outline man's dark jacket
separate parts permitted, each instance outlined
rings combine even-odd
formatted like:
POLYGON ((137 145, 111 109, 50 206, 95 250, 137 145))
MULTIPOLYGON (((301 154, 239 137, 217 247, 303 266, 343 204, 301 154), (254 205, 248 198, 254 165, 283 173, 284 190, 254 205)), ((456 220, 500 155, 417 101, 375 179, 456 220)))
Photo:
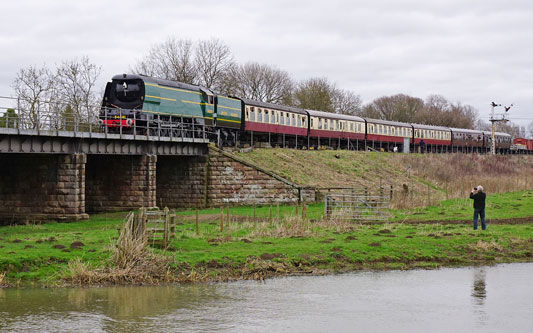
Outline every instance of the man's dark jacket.
POLYGON ((474 193, 470 193, 470 199, 473 199, 474 201, 474 209, 485 209, 485 202, 486 194, 483 192, 479 192, 475 194, 474 193))

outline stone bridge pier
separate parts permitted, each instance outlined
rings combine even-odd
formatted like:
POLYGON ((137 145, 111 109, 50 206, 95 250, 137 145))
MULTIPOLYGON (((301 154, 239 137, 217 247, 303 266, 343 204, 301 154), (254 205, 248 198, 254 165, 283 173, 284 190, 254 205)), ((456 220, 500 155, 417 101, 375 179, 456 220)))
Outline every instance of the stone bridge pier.
POLYGON ((46 219, 63 220, 76 220, 89 218, 85 210, 85 178, 86 154, 57 155, 49 154, 2 154, 0 158, 0 224, 9 224, 15 222, 46 219))
POLYGON ((152 207, 156 206, 156 173, 157 155, 87 155, 85 187, 86 212, 90 213, 138 209, 140 207, 152 207))

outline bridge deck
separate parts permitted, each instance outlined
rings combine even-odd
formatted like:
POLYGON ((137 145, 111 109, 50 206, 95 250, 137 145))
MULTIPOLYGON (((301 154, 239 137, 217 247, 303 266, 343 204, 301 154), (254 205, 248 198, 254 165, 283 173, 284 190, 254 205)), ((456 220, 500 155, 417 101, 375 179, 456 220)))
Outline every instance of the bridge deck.
POLYGON ((86 132, 7 128, 0 128, 0 153, 35 153, 70 154, 75 153, 98 154, 119 154, 136 155, 145 154, 168 155, 203 155, 207 153, 207 145, 210 140, 203 138, 171 137, 113 133, 86 132))

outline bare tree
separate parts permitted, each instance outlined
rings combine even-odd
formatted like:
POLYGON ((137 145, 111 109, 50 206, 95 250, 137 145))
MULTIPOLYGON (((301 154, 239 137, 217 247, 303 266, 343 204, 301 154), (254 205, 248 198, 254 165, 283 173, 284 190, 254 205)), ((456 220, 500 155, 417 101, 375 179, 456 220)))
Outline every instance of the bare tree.
POLYGON ((363 116, 372 117, 376 117, 379 119, 407 122, 415 122, 417 114, 423 110, 424 106, 424 102, 419 98, 414 97, 402 94, 398 94, 393 96, 386 96, 378 98, 364 108, 362 114, 363 116))
POLYGON ((334 86, 329 82, 327 78, 312 78, 298 84, 295 90, 294 95, 296 101, 296 105, 301 108, 321 111, 330 112, 335 112, 334 105, 334 86))
POLYGON ((533 139, 533 121, 531 121, 528 126, 527 129, 527 136, 532 139, 533 139))
POLYGON ((244 65, 235 65, 230 67, 222 84, 222 91, 229 95, 233 95, 238 97, 247 98, 270 103, 283 104, 289 104, 290 99, 293 87, 293 83, 288 73, 284 71, 273 68, 263 64, 255 63, 248 63, 244 65))
POLYGON ((229 47, 219 40, 217 39, 211 39, 209 40, 204 40, 199 42, 196 51, 195 59, 198 76, 198 84, 208 88, 219 89, 223 86, 221 81, 227 72, 233 65, 233 59, 229 47))
POLYGON ((49 99, 49 95, 51 91, 53 82, 53 77, 49 69, 45 66, 39 68, 35 66, 31 66, 27 68, 20 69, 12 85, 18 99, 18 108, 21 116, 25 117, 26 123, 32 128, 36 128, 40 121, 40 117, 41 105, 45 100, 49 99))
POLYGON ((66 105, 64 106, 73 112, 78 121, 89 121, 90 117, 94 115, 99 105, 99 99, 95 91, 95 84, 101 72, 101 67, 91 63, 88 57, 64 61, 57 69, 55 88, 56 97, 66 105))
POLYGON ((333 107, 336 113, 348 115, 357 115, 361 113, 362 107, 362 102, 360 96, 350 91, 341 90, 336 88, 333 93, 333 107))
POLYGON ((134 66, 131 70, 136 73, 148 75, 170 80, 178 81, 191 84, 196 84, 197 78, 197 70, 193 58, 193 43, 189 40, 172 38, 168 38, 165 42, 153 45, 146 56, 134 66))

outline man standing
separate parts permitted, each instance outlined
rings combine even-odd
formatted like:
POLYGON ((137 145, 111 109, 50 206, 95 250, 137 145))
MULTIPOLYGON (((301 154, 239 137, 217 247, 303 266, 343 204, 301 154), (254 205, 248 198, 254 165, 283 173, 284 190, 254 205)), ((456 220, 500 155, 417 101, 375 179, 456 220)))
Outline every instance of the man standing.
POLYGON ((486 195, 483 191, 483 186, 479 185, 473 189, 473 190, 470 194, 470 199, 474 199, 474 204, 473 229, 477 231, 478 213, 481 220, 482 231, 486 229, 485 218, 485 203, 486 195))

